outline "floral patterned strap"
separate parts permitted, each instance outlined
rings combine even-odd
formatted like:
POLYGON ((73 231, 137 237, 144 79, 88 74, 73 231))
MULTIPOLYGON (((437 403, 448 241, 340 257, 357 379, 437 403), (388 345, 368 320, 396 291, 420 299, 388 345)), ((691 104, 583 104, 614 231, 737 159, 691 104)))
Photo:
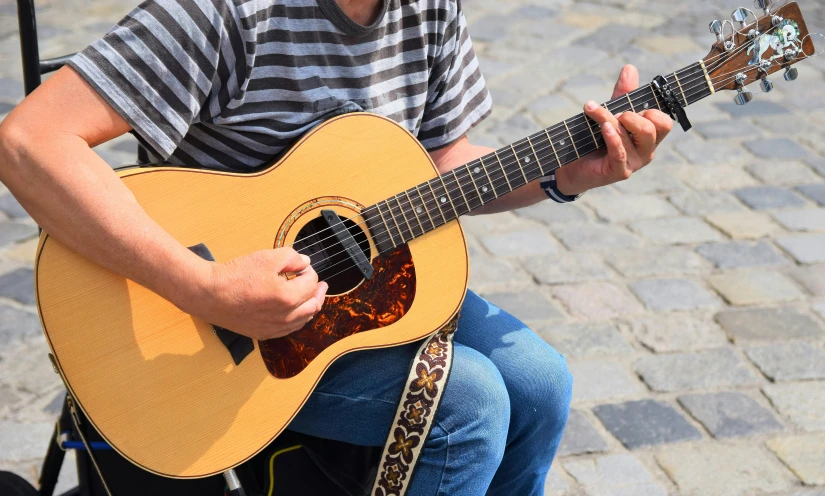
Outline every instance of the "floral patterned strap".
POLYGON ((371 493, 374 496, 404 496, 408 488, 419 454, 430 431, 445 388, 453 360, 453 335, 456 329, 458 318, 457 314, 449 323, 423 342, 412 364, 408 379, 407 387, 402 396, 382 454, 377 477, 371 493))

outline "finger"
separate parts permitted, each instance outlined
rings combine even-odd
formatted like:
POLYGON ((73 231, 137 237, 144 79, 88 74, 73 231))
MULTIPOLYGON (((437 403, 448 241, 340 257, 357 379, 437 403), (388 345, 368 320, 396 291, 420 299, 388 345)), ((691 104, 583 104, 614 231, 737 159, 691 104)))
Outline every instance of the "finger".
POLYGON ((616 98, 636 89, 639 87, 639 75, 638 70, 635 66, 627 64, 623 68, 615 85, 612 98, 616 98))
POLYGON ((309 300, 314 298, 318 287, 318 275, 310 265, 303 273, 291 279, 287 280, 287 285, 285 290, 289 297, 287 301, 291 302, 296 307, 304 303, 309 300))
POLYGON ((628 169, 627 152, 623 139, 618 129, 610 122, 606 122, 602 127, 602 132, 607 148, 607 155, 611 168, 620 178, 625 179, 629 178, 632 171, 628 169))
POLYGON ((673 128, 674 123, 671 117, 658 110, 650 109, 652 110, 646 110, 639 114, 650 121, 656 129, 656 145, 660 144, 669 134, 673 128))
POLYGON ((605 108, 600 106, 594 101, 588 101, 584 108, 585 114, 595 121, 600 126, 607 122, 611 122, 615 126, 619 125, 615 116, 605 108))
POLYGON ((325 301, 325 297, 328 290, 328 284, 325 282, 320 282, 317 287, 314 297, 317 303, 316 313, 321 310, 325 301))
POLYGON ((283 248, 279 250, 281 258, 280 263, 279 272, 284 273, 298 273, 304 271, 310 264, 310 258, 306 255, 301 254, 290 248, 283 248))
POLYGON ((312 319, 318 311, 318 303, 315 297, 310 298, 290 313, 288 320, 291 323, 301 327, 312 319))
POLYGON ((619 122, 631 135, 631 140, 636 152, 641 159, 644 165, 650 162, 655 151, 657 142, 656 128, 651 121, 637 114, 630 112, 622 114, 619 118, 619 122))

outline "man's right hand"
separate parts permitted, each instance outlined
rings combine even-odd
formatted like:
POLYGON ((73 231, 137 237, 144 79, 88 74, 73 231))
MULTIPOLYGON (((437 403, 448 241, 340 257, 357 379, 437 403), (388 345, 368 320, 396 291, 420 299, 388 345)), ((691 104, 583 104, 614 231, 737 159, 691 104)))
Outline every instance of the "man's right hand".
POLYGON ((192 294, 188 294, 177 304, 181 309, 206 321, 257 340, 262 340, 281 337, 300 329, 321 309, 328 286, 326 282, 318 282, 318 276, 309 263, 309 257, 298 253, 290 247, 260 251, 222 263, 207 262, 202 285, 194 285, 197 289, 192 294), (299 274, 287 280, 283 274, 299 274))

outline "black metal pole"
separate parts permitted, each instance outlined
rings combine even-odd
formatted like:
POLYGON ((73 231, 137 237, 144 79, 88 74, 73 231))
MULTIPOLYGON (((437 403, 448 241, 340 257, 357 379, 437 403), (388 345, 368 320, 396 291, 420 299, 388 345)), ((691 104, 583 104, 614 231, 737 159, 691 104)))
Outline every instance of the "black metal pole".
POLYGON ((18 15, 21 47, 25 93, 28 95, 41 84, 41 79, 39 53, 39 49, 37 35, 34 0, 17 0, 18 15))

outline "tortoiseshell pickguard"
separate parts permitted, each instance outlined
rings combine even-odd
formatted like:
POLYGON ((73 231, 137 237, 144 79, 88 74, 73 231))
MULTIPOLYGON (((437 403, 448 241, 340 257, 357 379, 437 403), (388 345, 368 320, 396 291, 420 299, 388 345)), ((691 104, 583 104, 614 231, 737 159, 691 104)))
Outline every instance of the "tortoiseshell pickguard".
POLYGON ((269 372, 277 378, 288 378, 297 375, 322 351, 336 342, 350 335, 386 326, 397 322, 411 307, 415 295, 416 279, 412 256, 408 248, 404 245, 373 260, 374 273, 372 278, 346 294, 327 298, 320 312, 303 328, 285 337, 260 341, 259 346, 262 357, 269 372))

